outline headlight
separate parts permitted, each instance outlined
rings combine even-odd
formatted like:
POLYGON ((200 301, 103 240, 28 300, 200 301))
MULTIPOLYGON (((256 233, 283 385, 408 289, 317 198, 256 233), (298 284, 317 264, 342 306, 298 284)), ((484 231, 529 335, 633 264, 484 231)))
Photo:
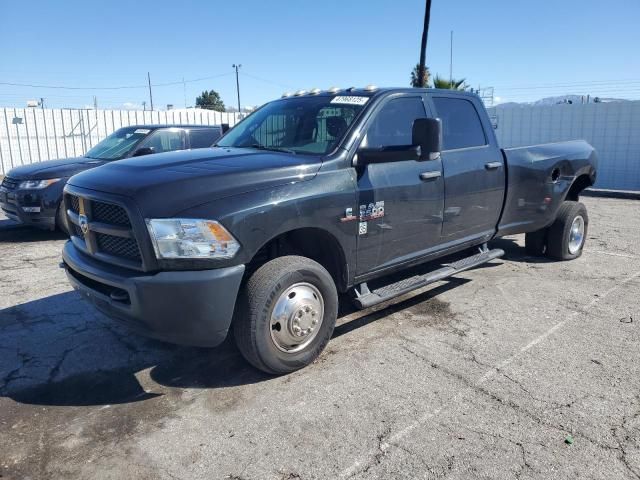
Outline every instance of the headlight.
POLYGON ((241 247, 237 241, 222 225, 215 221, 209 220, 174 218, 168 219, 147 219, 146 222, 153 244, 157 259, 178 259, 183 258, 187 259, 202 258, 229 259, 233 257, 241 247))
POLYGON ((54 178, 56 179, 34 180, 28 180, 20 182, 19 187, 21 189, 41 189, 45 188, 54 183, 59 181, 61 178, 54 178))

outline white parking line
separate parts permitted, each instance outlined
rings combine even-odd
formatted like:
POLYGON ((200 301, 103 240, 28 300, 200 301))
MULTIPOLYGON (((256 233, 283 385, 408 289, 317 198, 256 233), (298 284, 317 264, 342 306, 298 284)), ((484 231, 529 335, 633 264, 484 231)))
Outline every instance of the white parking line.
MULTIPOLYGON (((455 403, 465 394, 474 387, 480 386, 500 372, 506 366, 563 327, 570 320, 575 316, 584 313, 581 311, 574 311, 565 318, 525 345, 516 353, 499 364, 486 372, 473 384, 473 386, 461 391, 457 394, 445 405, 433 411, 426 413, 411 424, 389 437, 385 450, 392 444, 396 443, 401 440, 422 424, 444 411, 448 407, 455 403)), ((363 463, 374 456, 378 452, 374 450, 365 455, 356 461, 350 466, 342 471, 339 476, 341 478, 347 478, 356 474, 363 463)), ((592 307, 612 293, 636 278, 640 277, 640 270, 623 281, 592 300, 585 308, 586 310, 592 307)))
POLYGON ((627 258, 631 258, 635 259, 640 257, 636 255, 613 252, 604 251, 587 249, 585 252, 590 253, 594 253, 607 255, 621 257, 627 258))

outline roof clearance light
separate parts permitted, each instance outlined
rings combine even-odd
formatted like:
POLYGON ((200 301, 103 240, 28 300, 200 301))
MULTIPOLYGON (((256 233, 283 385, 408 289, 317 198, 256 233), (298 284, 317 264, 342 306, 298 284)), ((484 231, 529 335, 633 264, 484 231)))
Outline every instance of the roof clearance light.
POLYGON ((294 96, 301 96, 306 94, 308 92, 305 90, 299 90, 294 93, 294 96))
POLYGON ((374 91, 378 89, 378 87, 372 84, 370 84, 366 86, 365 85, 364 90, 369 92, 374 91))
POLYGON ((331 87, 326 91, 329 93, 338 93, 341 89, 337 87, 331 87))
POLYGON ((283 93, 281 98, 286 98, 292 96, 292 93, 290 92, 286 92, 284 93, 283 93))
POLYGON ((309 93, 312 95, 316 95, 320 93, 322 91, 318 88, 314 88, 309 91, 309 93))

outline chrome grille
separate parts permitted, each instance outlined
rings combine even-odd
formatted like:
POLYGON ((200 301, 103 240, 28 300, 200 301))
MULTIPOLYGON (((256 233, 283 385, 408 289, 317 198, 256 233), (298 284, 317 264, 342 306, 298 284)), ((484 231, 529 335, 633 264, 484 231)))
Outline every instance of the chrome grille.
POLYGON ((142 256, 137 242, 134 236, 130 219, 125 208, 117 204, 81 197, 66 192, 65 200, 68 213, 71 235, 77 239, 73 242, 90 255, 100 255, 101 260, 107 261, 111 258, 113 263, 139 269, 142 268, 142 256), (86 222, 85 233, 80 225, 86 222))

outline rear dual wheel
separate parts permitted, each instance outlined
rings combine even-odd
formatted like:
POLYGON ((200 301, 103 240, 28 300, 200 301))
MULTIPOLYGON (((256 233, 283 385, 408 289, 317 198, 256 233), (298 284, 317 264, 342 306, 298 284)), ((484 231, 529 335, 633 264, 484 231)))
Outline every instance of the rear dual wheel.
POLYGON ((234 336, 241 353, 255 367, 268 373, 279 374, 288 373, 304 367, 314 361, 326 346, 333 332, 337 316, 338 298, 335 284, 330 274, 317 262, 302 256, 283 256, 267 262, 251 275, 240 293, 234 326, 234 336))
POLYGON ((569 260, 577 258, 581 256, 586 238, 588 223, 588 217, 585 205, 579 202, 573 201, 565 201, 560 207, 555 222, 549 227, 547 247, 548 248, 547 255, 552 258, 558 260, 569 260))
POLYGON ((525 237, 525 247, 527 254, 535 256, 541 256, 545 254, 549 257, 558 260, 571 260, 581 256, 586 238, 589 219, 585 205, 575 201, 566 201, 561 204, 554 222, 549 227, 533 232, 527 233, 525 237))

